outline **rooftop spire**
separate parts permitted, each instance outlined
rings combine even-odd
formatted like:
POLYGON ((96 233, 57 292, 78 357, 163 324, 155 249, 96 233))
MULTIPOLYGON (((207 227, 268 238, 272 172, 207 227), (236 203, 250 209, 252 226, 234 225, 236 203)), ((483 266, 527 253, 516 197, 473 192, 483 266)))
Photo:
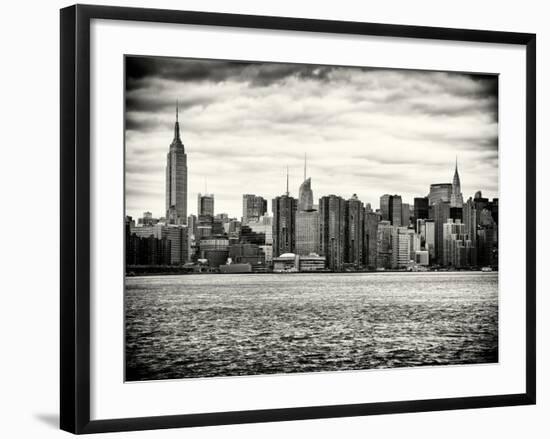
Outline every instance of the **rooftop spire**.
POLYGON ((178 100, 176 100, 176 118, 174 130, 174 142, 178 142, 181 143, 180 133, 179 122, 179 109, 178 100))
POLYGON ((286 174, 286 195, 289 196, 289 174, 288 167, 287 165, 286 174))

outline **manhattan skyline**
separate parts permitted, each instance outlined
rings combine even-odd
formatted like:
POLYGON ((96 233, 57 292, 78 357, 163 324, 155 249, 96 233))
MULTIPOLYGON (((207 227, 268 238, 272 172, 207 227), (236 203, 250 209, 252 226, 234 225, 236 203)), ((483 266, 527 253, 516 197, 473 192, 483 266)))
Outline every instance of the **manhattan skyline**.
POLYGON ((252 63, 164 58, 127 57, 126 134, 126 213, 138 218, 146 210, 158 216, 164 215, 166 149, 172 138, 177 98, 179 102, 179 121, 189 165, 188 200, 191 214, 198 192, 205 193, 204 181, 208 180, 208 191, 215 194, 216 212, 239 218, 242 213, 242 194, 255 193, 269 200, 286 192, 286 169, 288 165, 290 194, 296 198, 302 181, 304 153, 308 156, 307 176, 312 178, 315 204, 321 195, 336 194, 348 199, 354 192, 364 202, 377 209, 380 194, 399 193, 408 204, 416 197, 427 195, 431 183, 451 183, 456 155, 459 162, 463 193, 465 200, 480 189, 487 198, 498 197, 498 81, 497 76, 290 64, 252 63))

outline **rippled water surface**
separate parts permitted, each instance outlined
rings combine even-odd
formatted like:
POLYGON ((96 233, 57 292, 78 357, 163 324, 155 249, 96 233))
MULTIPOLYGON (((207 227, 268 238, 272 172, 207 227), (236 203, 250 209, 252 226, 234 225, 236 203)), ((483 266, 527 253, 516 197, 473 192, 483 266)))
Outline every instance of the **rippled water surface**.
POLYGON ((126 379, 130 381, 198 377, 325 371, 431 365, 485 363, 498 361, 498 275, 494 273, 368 273, 364 274, 305 274, 203 275, 132 277, 126 279, 126 379))

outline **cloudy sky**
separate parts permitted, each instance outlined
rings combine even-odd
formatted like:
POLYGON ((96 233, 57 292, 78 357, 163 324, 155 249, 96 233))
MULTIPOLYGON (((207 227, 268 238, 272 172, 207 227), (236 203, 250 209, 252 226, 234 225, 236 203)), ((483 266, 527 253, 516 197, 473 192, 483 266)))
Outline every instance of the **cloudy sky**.
POLYGON ((336 194, 348 198, 354 193, 377 209, 382 193, 401 194, 404 202, 413 203, 413 197, 427 195, 430 183, 451 182, 457 155, 464 199, 481 189, 487 197, 498 197, 498 80, 496 76, 453 73, 274 63, 258 63, 170 58, 126 57, 126 205, 128 214, 138 218, 146 210, 163 217, 166 154, 173 136, 176 99, 179 103, 181 134, 188 160, 188 213, 197 213, 197 193, 205 191, 205 181, 215 196, 215 211, 237 217, 242 216, 242 193, 254 193, 270 200, 285 191, 287 165, 289 169, 291 195, 297 196, 303 173, 304 153, 308 158, 308 172, 316 201, 321 195, 336 194))

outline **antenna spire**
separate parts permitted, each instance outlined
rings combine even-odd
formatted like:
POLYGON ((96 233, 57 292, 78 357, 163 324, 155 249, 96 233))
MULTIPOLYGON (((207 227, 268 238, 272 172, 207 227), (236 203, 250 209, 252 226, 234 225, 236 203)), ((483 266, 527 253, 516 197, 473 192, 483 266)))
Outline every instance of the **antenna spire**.
POLYGON ((181 143, 180 131, 179 124, 179 103, 177 99, 176 101, 176 119, 174 127, 174 142, 178 142, 181 143))
POLYGON ((288 165, 286 171, 286 194, 288 197, 289 193, 289 176, 288 165))

